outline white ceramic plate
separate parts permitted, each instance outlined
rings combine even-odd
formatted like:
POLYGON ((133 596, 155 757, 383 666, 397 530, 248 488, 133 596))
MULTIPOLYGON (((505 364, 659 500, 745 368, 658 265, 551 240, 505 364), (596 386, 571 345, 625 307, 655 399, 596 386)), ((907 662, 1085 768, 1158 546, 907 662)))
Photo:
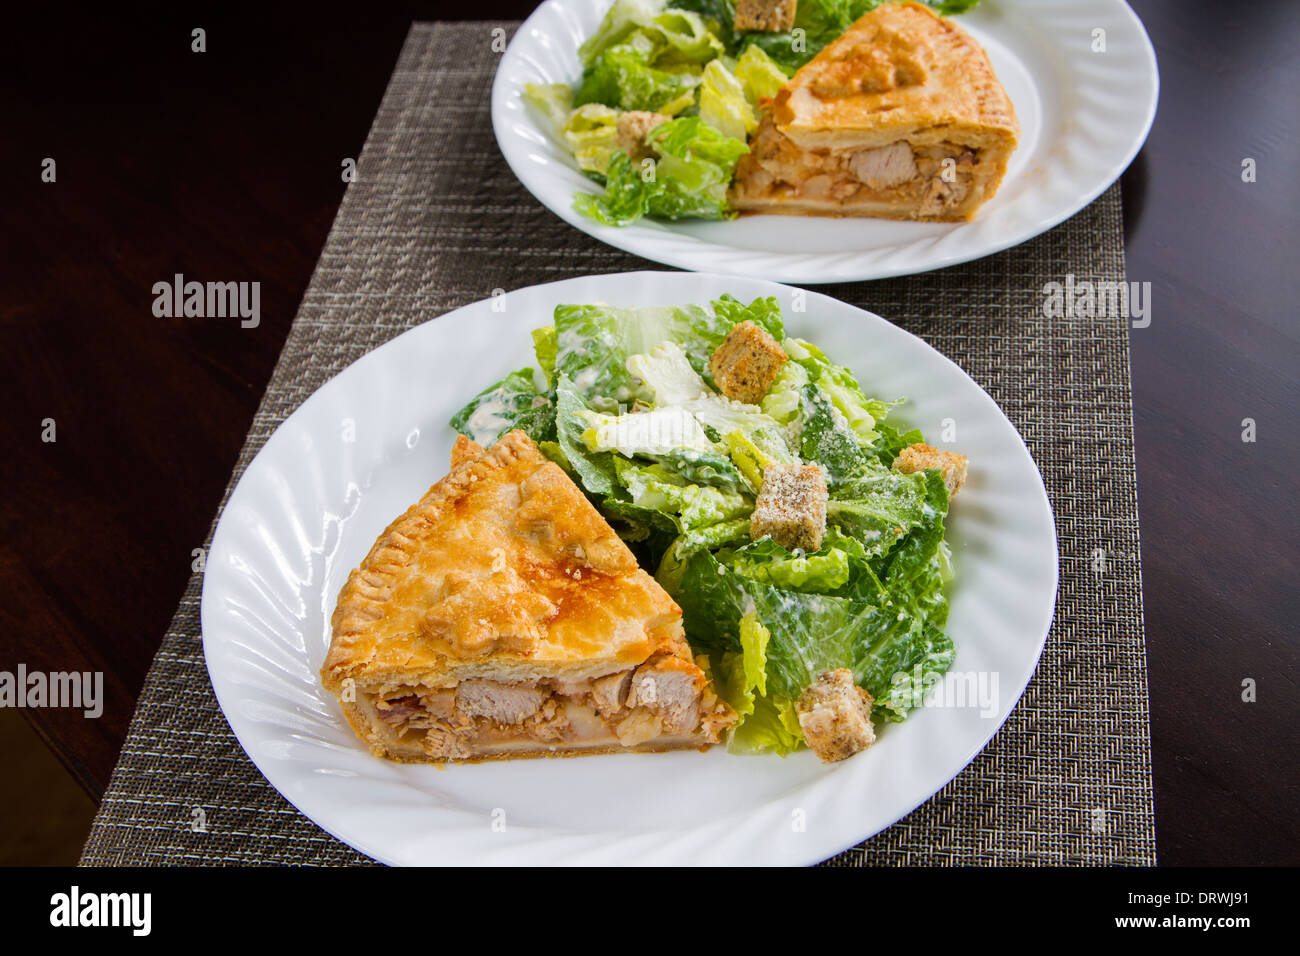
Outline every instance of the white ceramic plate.
POLYGON ((217 699, 245 751, 272 784, 315 823, 367 854, 387 863, 813 863, 886 827, 931 796, 972 760, 1006 718, 1034 670, 1052 617, 1058 575, 1053 518, 1039 473, 1015 429, 988 396, 960 369, 926 344, 882 319, 833 299, 767 282, 689 273, 634 273, 574 279, 510 292, 503 300, 478 302, 418 327, 366 355, 317 391, 276 430, 240 480, 218 523, 207 565, 201 607, 205 656, 217 699), (347 725, 337 702, 318 682, 336 594, 382 530, 446 472, 454 434, 446 422, 471 396, 507 372, 533 363, 529 330, 549 323, 555 304, 603 301, 624 306, 705 303, 726 291, 738 297, 779 296, 792 334, 811 339, 860 374, 870 394, 911 399, 893 414, 937 442, 948 418, 957 434, 949 446, 971 456, 970 480, 954 504, 949 530, 955 569, 949 630, 957 647, 954 671, 996 677, 989 707, 926 706, 900 724, 886 726, 869 752, 828 767, 807 751, 785 758, 689 752, 514 761, 437 768, 390 763, 369 754, 347 725))
POLYGON ((1124 171, 1146 139, 1156 109, 1158 82, 1155 54, 1140 21, 1122 0, 984 0, 974 12, 955 18, 988 50, 997 74, 1014 103, 1022 126, 1021 140, 999 193, 968 224, 916 223, 869 219, 760 215, 724 222, 640 222, 620 229, 597 224, 576 213, 572 204, 575 191, 598 189, 578 169, 571 156, 546 133, 545 122, 521 97, 527 83, 574 83, 581 74, 576 47, 593 32, 613 0, 546 0, 519 29, 502 58, 492 90, 492 118, 498 144, 517 177, 544 206, 577 228, 613 246, 657 262, 688 269, 808 284, 871 279, 922 272, 980 258, 1021 243, 1055 226, 1090 203, 1124 171), (1105 52, 1092 50, 1104 36, 1105 52))

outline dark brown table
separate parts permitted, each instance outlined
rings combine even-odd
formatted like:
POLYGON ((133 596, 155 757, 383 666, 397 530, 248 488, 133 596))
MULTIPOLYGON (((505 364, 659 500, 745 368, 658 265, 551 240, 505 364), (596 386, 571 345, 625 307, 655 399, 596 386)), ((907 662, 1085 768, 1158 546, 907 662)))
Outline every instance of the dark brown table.
MULTIPOLYGON (((12 11, 8 17, 0 113, 4 118, 0 326, 5 466, 0 521, 0 669, 102 670, 108 702, 98 721, 61 709, 24 712, 92 796, 105 788, 144 676, 181 593, 343 192, 341 163, 357 155, 411 19, 525 16, 531 3, 490 0, 467 9, 447 4, 321 5, 242 16, 223 9, 12 11), (260 280, 262 322, 155 318, 152 285, 177 273, 198 279, 260 280), (194 27, 206 29, 207 53, 190 52, 194 27), (56 182, 40 181, 44 159, 55 159, 56 182), (41 441, 45 419, 55 419, 56 442, 41 441)), ((1161 107, 1149 143, 1123 178, 1129 279, 1153 285, 1152 325, 1131 331, 1159 857, 1164 864, 1297 863, 1297 631, 1297 304, 1300 300, 1300 61, 1295 56, 1300 10, 1287 0, 1227 4, 1198 0, 1133 0, 1157 47, 1162 75, 1161 107), (1256 182, 1241 180, 1246 158, 1255 159, 1256 182), (1247 418, 1255 421, 1256 441, 1241 440, 1247 418), (1255 702, 1242 700, 1246 680, 1255 681, 1255 702)))

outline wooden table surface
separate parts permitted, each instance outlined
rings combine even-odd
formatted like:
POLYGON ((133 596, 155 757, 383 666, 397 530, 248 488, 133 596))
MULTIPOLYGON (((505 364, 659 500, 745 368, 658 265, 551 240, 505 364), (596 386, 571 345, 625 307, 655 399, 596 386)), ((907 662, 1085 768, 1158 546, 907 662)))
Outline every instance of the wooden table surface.
MULTIPOLYGON (((405 3, 382 9, 326 4, 241 18, 215 6, 203 13, 10 12, 0 115, 6 116, 0 315, 5 451, 0 523, 0 670, 101 670, 107 706, 96 721, 64 709, 24 712, 92 796, 105 789, 146 671, 177 604, 342 195, 341 161, 358 155, 411 19, 465 18, 459 6, 405 3), (201 280, 260 280, 262 320, 254 329, 234 321, 155 318, 152 285, 177 273, 201 280), (207 52, 191 53, 192 28, 206 29, 207 52), (55 183, 40 181, 46 158, 55 159, 55 183), (54 419, 56 442, 41 440, 46 419, 54 419)), ((1235 5, 1198 0, 1134 0, 1158 51, 1163 94, 1151 139, 1123 179, 1129 279, 1153 285, 1152 325, 1131 333, 1159 861, 1165 864, 1297 863, 1297 638, 1297 303, 1300 299, 1300 57, 1300 8, 1286 0, 1235 5), (1255 160, 1256 182, 1242 182, 1242 162, 1255 160), (1244 419, 1255 421, 1256 441, 1242 441, 1244 419), (1244 681, 1254 681, 1255 701, 1243 701, 1244 681)), ((473 7, 474 17, 521 18, 532 4, 491 0, 473 7)))

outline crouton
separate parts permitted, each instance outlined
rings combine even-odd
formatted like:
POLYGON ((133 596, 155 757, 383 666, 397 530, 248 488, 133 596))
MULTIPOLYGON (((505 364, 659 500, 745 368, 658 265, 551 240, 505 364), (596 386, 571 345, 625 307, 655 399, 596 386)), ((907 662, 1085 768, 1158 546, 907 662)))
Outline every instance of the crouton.
POLYGON ((734 27, 737 32, 786 32, 793 29, 797 6, 797 0, 737 0, 734 27))
POLYGON ((822 673, 801 695, 796 706, 799 721, 805 740, 813 751, 826 763, 843 760, 870 746, 876 740, 870 717, 873 700, 870 694, 855 684, 851 670, 841 668, 822 673))
POLYGON ((646 111, 626 111, 619 115, 616 126, 616 147, 627 154, 631 163, 636 164, 647 158, 654 157, 654 152, 646 146, 644 141, 648 132, 670 119, 667 115, 646 111))
POLYGON ((968 463, 967 455, 943 451, 921 443, 917 443, 902 450, 894 462, 893 469, 904 474, 909 474, 930 469, 939 469, 942 473, 950 498, 955 496, 966 480, 968 463))
POLYGON ((710 358, 710 372, 721 392, 729 398, 749 404, 757 404, 764 396, 788 359, 780 344, 768 333, 749 320, 736 324, 710 358))
POLYGON ((779 544, 789 550, 801 549, 811 553, 820 549, 826 525, 828 492, 825 473, 818 465, 790 465, 772 464, 765 469, 760 489, 751 518, 751 539, 756 540, 769 535, 779 544))

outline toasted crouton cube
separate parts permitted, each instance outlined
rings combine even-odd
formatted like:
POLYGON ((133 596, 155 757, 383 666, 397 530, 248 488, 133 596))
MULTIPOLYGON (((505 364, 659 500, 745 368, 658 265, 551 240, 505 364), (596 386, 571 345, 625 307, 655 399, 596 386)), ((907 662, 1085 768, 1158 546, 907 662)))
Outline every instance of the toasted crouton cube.
POLYGON ((797 0, 737 0, 734 27, 737 32, 787 32, 793 28, 796 14, 797 0))
POLYGON ((756 540, 769 535, 786 549, 813 552, 820 549, 826 525, 828 492, 825 474, 818 465, 790 465, 772 464, 765 469, 760 489, 751 518, 751 539, 756 540))
POLYGON ((873 702, 871 695, 854 683, 852 672, 844 667, 822 673, 800 696, 796 708, 801 729, 810 748, 826 763, 843 760, 870 746, 876 739, 871 721, 871 709, 873 702))
POLYGON ((757 404, 764 396, 788 358, 780 345, 769 333, 747 320, 736 325, 710 357, 710 372, 722 393, 728 397, 749 404, 757 404))
POLYGON ((909 474, 933 468, 941 470, 950 498, 955 496, 966 480, 968 463, 968 459, 965 455, 940 450, 922 443, 918 443, 903 449, 894 462, 893 469, 904 474, 909 474))
POLYGON ((638 110, 621 113, 618 118, 616 126, 616 147, 627 154, 631 163, 635 164, 654 155, 653 151, 646 146, 644 141, 648 132, 670 119, 668 115, 647 111, 638 110))

